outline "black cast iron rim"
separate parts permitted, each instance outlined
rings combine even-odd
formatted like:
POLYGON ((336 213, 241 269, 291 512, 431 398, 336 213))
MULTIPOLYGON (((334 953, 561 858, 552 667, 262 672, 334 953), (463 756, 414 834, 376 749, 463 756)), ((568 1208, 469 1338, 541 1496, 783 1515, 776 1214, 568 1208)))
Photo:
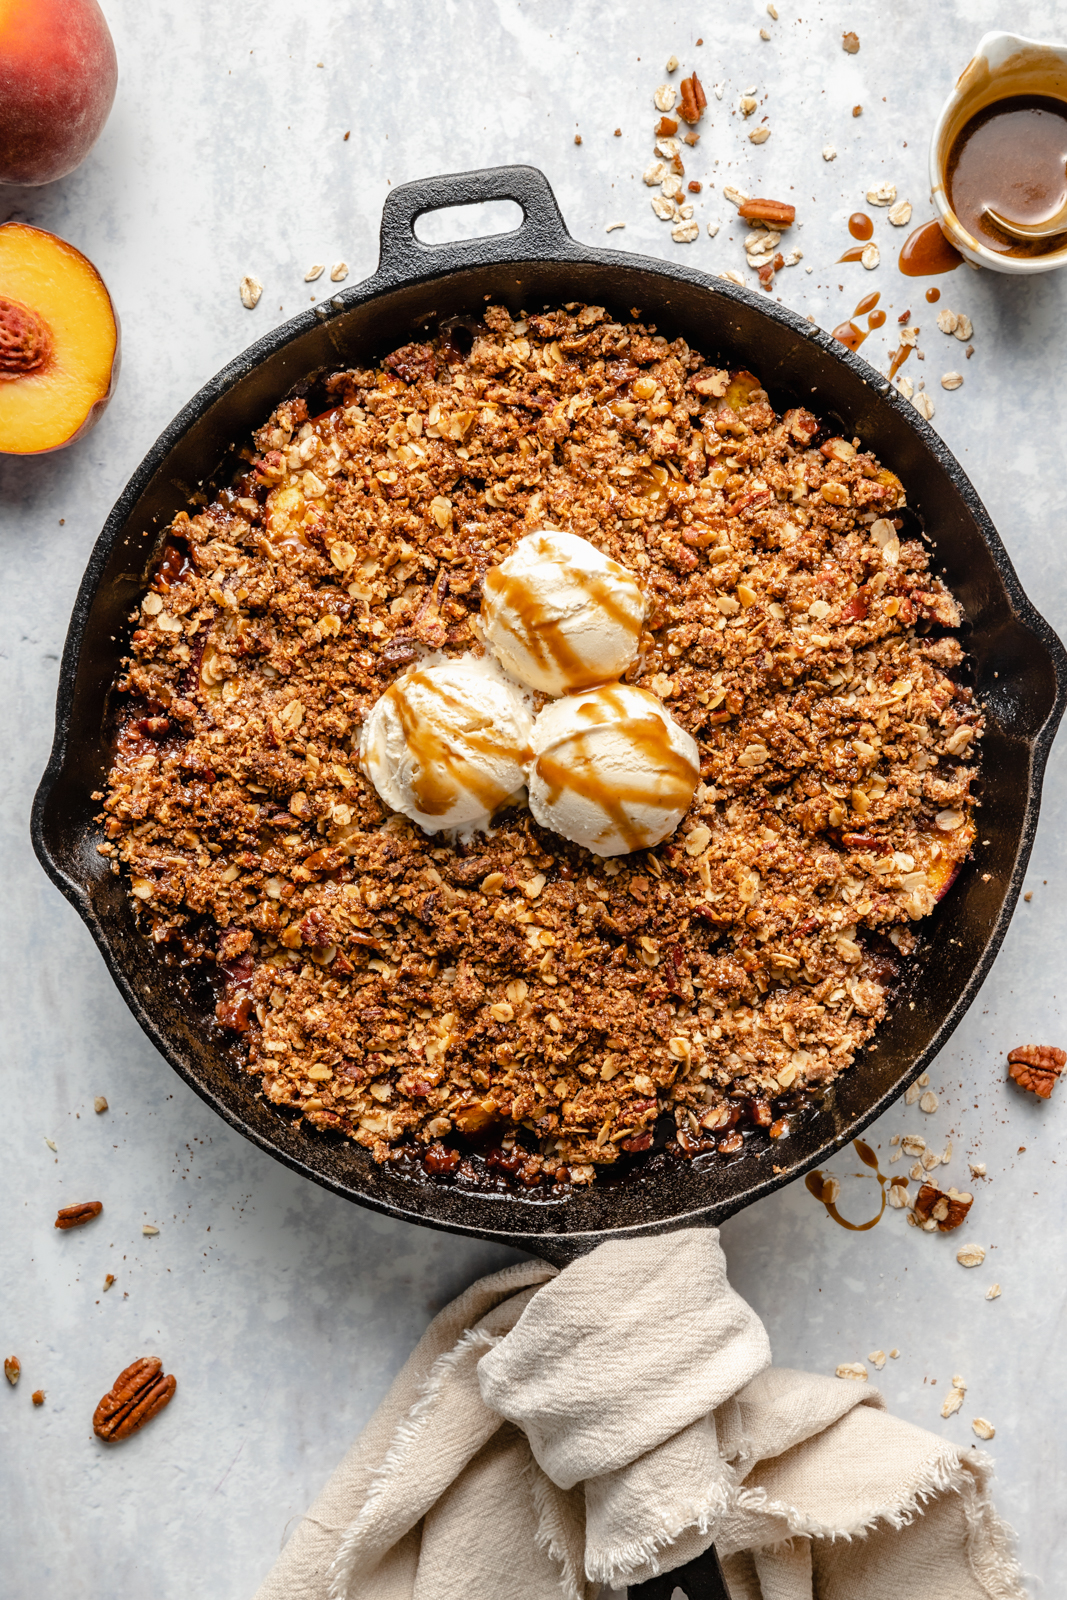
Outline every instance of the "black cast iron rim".
MULTIPOLYGON (((34 801, 31 824, 32 843, 45 871, 86 922, 122 995, 151 1041, 180 1076, 233 1127, 285 1165, 349 1200, 411 1222, 515 1245, 562 1263, 608 1237, 625 1237, 715 1223, 818 1166, 875 1120, 942 1049, 980 989, 1008 929, 1035 836, 1044 767, 1067 700, 1067 651, 1022 590, 1004 546, 964 471, 929 424, 859 357, 769 298, 683 265, 578 244, 570 237, 546 178, 535 168, 519 166, 437 177, 404 185, 389 194, 382 214, 380 267, 372 277, 272 331, 223 368, 176 416, 130 479, 109 517, 90 557, 72 614, 59 675, 54 745, 34 801), (86 814, 73 817, 72 771, 101 732, 76 726, 76 701, 83 688, 79 675, 106 571, 120 541, 128 537, 139 506, 196 425, 266 363, 319 329, 326 343, 324 367, 350 364, 335 333, 348 313, 435 285, 442 297, 458 278, 492 280, 500 298, 507 299, 501 268, 519 272, 563 269, 578 278, 658 285, 665 298, 698 292, 710 318, 763 319, 781 347, 784 332, 835 366, 855 397, 857 379, 865 387, 874 418, 904 422, 932 474, 953 490, 976 527, 1001 587, 999 627, 1015 627, 1010 649, 1024 648, 1045 695, 1035 725, 1016 737, 1025 753, 1025 810, 1010 840, 1000 883, 979 905, 980 945, 966 981, 959 984, 924 1043, 883 1090, 800 1150, 781 1150, 785 1165, 775 1170, 767 1156, 753 1159, 744 1182, 704 1183, 648 1183, 634 1204, 631 1196, 587 1216, 596 1187, 556 1204, 393 1182, 359 1164, 343 1176, 330 1169, 313 1134, 296 1143, 212 1085, 160 1017, 160 1008, 120 954, 116 917, 94 903, 96 830, 86 814), (503 199, 518 202, 524 222, 512 233, 442 246, 425 246, 413 233, 417 218, 436 209, 503 199)), ((294 367, 275 401, 309 374, 294 367)), ((177 483, 174 510, 185 504, 190 484, 177 483)), ((1025 718, 1027 690, 1024 681, 1017 715, 1025 718)), ((143 579, 129 573, 131 597, 143 579)))

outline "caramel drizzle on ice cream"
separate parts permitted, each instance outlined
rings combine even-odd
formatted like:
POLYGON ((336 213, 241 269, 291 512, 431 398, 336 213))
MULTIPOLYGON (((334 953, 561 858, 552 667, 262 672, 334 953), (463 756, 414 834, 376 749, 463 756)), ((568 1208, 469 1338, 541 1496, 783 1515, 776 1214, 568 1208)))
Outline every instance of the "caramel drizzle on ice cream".
POLYGON ((476 797, 487 815, 491 815, 512 791, 489 779, 468 757, 472 754, 521 764, 527 760, 530 752, 516 749, 514 743, 487 718, 475 722, 468 702, 444 689, 427 674, 412 670, 387 690, 387 697, 392 700, 412 761, 411 787, 421 814, 433 817, 444 815, 452 808, 461 790, 476 797), (438 700, 443 709, 440 722, 420 715, 408 698, 408 690, 417 687, 438 700), (455 728, 447 727, 450 717, 455 728))
MULTIPOLYGON (((554 665, 565 677, 570 689, 577 692, 595 686, 604 674, 587 662, 581 650, 574 647, 563 630, 568 618, 558 619, 551 616, 552 605, 541 603, 531 589, 529 573, 506 575, 499 566, 486 571, 482 587, 490 608, 508 612, 507 625, 542 670, 554 665)), ((536 552, 556 564, 563 579, 578 589, 612 621, 637 640, 643 627, 644 607, 639 599, 637 610, 620 598, 620 584, 625 586, 622 593, 632 593, 636 586, 631 573, 612 560, 603 571, 588 572, 559 558, 549 539, 541 538, 536 552)))
MULTIPOLYGON (((646 830, 634 825, 625 807, 652 807, 663 812, 688 809, 699 777, 698 768, 671 746, 669 728, 655 698, 646 691, 631 689, 630 694, 644 694, 651 703, 648 716, 627 715, 623 698, 612 687, 604 687, 577 712, 591 723, 589 732, 569 736, 538 757, 534 768, 546 786, 548 806, 555 806, 564 792, 570 790, 602 809, 631 852, 655 842, 646 830), (600 775, 596 750, 589 740, 597 728, 617 726, 656 774, 653 778, 623 777, 613 772, 606 779, 600 775), (610 718, 602 714, 604 706, 614 713, 610 718)), ((611 830, 606 826, 599 837, 605 838, 611 830)))

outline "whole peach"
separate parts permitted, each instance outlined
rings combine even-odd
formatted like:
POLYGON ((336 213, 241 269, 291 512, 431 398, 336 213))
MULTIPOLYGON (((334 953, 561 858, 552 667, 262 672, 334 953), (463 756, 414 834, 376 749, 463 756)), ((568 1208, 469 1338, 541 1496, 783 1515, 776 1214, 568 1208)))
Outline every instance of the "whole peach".
POLYGON ((0 0, 0 181, 35 186, 63 177, 81 163, 100 134, 113 102, 117 80, 117 60, 111 35, 97 0, 0 0))

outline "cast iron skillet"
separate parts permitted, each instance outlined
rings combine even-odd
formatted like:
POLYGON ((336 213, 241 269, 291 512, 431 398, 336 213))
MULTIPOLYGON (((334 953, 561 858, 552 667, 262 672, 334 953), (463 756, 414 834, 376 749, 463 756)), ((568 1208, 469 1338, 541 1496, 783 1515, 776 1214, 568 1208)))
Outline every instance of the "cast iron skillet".
POLYGON ((234 360, 181 411, 138 468, 111 514, 90 559, 74 609, 60 673, 54 747, 34 802, 31 837, 43 867, 87 923, 120 990, 148 1036, 179 1074, 234 1127, 285 1164, 350 1200, 413 1222, 509 1243, 561 1264, 605 1238, 717 1222, 824 1161, 883 1111, 944 1045, 977 993, 1007 929, 1035 834, 1043 769, 1067 696, 1067 653, 1023 593, 1001 541, 964 473, 933 430, 865 362, 773 301, 686 266, 579 245, 571 239, 544 175, 526 166, 434 178, 405 185, 388 195, 382 219, 380 264, 376 275, 275 330, 234 360), (351 1143, 299 1128, 254 1093, 254 1080, 238 1074, 135 930, 124 884, 98 855, 93 790, 102 788, 110 757, 104 731, 108 695, 129 635, 128 613, 142 593, 165 528, 196 486, 217 474, 232 442, 245 440, 287 392, 316 373, 374 361, 442 317, 478 313, 490 299, 517 311, 572 301, 595 302, 626 318, 633 307, 670 337, 680 334, 709 358, 755 371, 778 408, 801 401, 820 417, 832 413, 901 477, 926 530, 937 568, 965 606, 978 695, 986 713, 979 848, 929 922, 927 950, 869 1051, 833 1086, 823 1105, 780 1145, 748 1148, 738 1157, 595 1185, 557 1203, 422 1185, 351 1143), (524 220, 516 232, 432 248, 415 239, 414 221, 434 209, 506 197, 520 204, 524 220))

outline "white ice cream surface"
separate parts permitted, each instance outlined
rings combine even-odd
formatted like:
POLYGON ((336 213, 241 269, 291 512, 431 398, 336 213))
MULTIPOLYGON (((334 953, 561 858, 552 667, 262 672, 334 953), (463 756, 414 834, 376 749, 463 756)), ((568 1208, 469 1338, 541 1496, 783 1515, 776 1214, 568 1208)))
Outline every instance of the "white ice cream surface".
POLYGON ((488 571, 484 580, 483 616, 486 638, 509 673, 522 682, 549 695, 560 695, 618 678, 635 659, 646 612, 646 600, 634 575, 576 535, 550 530, 526 535, 501 565, 488 571))
POLYGON ((695 740, 673 719, 654 695, 633 685, 613 684, 548 703, 534 720, 532 738, 533 757, 528 778, 530 809, 538 822, 603 857, 613 856, 652 846, 671 834, 689 809, 699 778, 699 752, 695 740))
POLYGON ((386 806, 411 818, 428 833, 485 824, 505 800, 525 784, 532 720, 523 691, 507 679, 495 660, 467 655, 458 658, 432 657, 408 669, 376 702, 361 731, 360 762, 386 806))

